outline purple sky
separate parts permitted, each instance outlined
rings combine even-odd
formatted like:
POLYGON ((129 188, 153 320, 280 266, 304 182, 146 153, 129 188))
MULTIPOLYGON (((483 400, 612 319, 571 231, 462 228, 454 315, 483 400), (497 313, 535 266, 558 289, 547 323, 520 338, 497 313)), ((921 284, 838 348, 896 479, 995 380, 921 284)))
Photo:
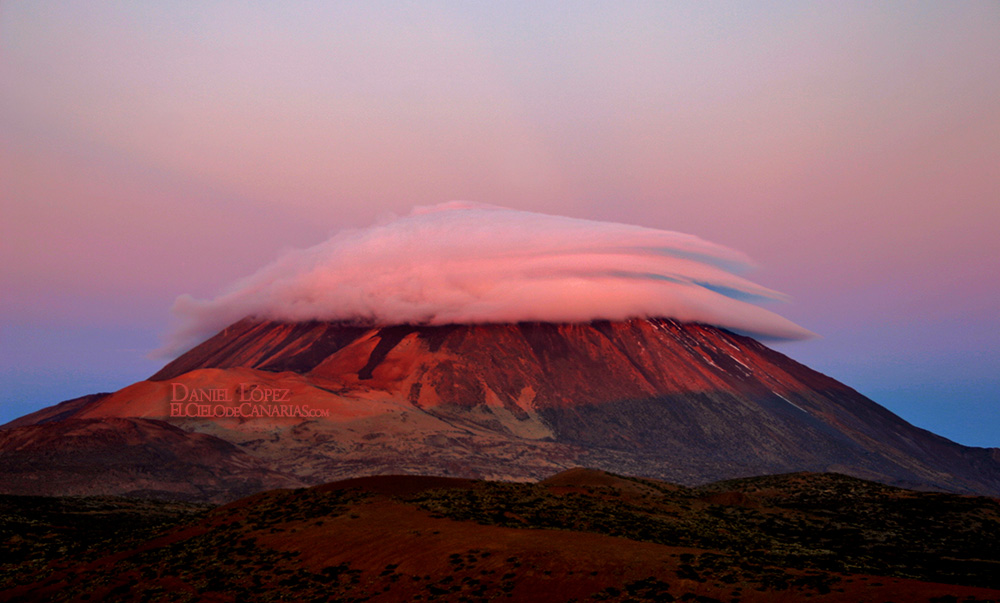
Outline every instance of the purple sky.
POLYGON ((209 299, 288 249, 313 246, 340 229, 362 227, 412 207, 460 199, 531 211, 681 231, 745 252, 761 265, 749 278, 793 297, 792 303, 768 306, 824 338, 775 346, 783 352, 854 387, 914 423, 968 445, 1000 445, 1000 100, 1000 6, 996 3, 504 3, 489 7, 434 2, 405 7, 372 3, 333 8, 321 2, 255 8, 239 2, 102 3, 40 2, 0 3, 0 422, 70 397, 120 388, 155 372, 164 361, 147 359, 171 326, 170 306, 179 294, 209 299))

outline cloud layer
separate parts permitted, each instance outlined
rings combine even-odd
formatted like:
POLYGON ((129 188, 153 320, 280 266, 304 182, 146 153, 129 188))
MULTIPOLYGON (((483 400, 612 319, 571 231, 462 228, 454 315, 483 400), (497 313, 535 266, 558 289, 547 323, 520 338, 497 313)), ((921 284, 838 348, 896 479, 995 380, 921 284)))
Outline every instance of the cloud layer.
POLYGON ((177 298, 173 310, 182 322, 164 352, 178 353, 228 325, 247 316, 289 321, 330 320, 377 324, 433 324, 535 321, 568 322, 654 316, 707 323, 764 338, 793 339, 810 337, 812 333, 754 303, 785 297, 738 276, 753 266, 744 254, 685 234, 629 225, 569 218, 468 203, 454 202, 414 209, 410 215, 363 229, 343 231, 317 246, 289 252, 213 300, 197 300, 186 294, 177 298))

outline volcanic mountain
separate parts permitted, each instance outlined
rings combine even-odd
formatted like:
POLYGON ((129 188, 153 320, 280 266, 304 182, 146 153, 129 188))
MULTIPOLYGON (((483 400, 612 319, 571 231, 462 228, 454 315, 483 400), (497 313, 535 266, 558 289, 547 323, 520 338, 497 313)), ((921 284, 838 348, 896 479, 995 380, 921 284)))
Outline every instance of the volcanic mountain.
MULTIPOLYGON (((838 472, 901 486, 1000 494, 1000 450, 964 447, 912 425, 848 387, 748 338, 716 327, 659 319, 563 324, 539 323, 369 327, 327 322, 286 323, 248 318, 236 323, 174 360, 150 378, 111 394, 66 402, 5 425, 5 441, 16 441, 19 430, 43 431, 63 422, 132 419, 167 422, 190 434, 223 439, 266 466, 269 475, 312 484, 343 478, 384 473, 431 474, 507 480, 534 480, 577 465, 691 485, 730 478, 797 471, 838 472)), ((2 473, 21 475, 30 465, 4 463, 2 473)))

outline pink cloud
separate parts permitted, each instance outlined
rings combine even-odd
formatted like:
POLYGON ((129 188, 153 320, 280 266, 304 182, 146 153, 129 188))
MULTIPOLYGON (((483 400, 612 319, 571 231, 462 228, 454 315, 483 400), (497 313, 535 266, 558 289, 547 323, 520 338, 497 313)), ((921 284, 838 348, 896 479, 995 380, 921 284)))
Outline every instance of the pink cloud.
POLYGON ((432 324, 536 321, 567 322, 657 316, 712 324, 767 338, 796 339, 812 336, 809 331, 751 302, 783 299, 782 295, 738 276, 753 265, 743 253, 686 234, 637 226, 562 217, 490 206, 455 202, 417 208, 409 215, 363 229, 347 230, 314 247, 289 252, 213 300, 197 300, 185 294, 176 300, 174 310, 182 322, 164 351, 174 354, 246 315, 286 321, 328 320, 375 324, 432 324))

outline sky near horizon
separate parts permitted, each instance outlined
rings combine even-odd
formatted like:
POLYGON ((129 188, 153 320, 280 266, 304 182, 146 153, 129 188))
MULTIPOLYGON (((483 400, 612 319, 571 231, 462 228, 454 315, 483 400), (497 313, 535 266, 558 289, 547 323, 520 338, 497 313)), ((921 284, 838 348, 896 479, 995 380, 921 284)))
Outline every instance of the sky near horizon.
POLYGON ((67 398, 126 386, 155 372, 164 361, 147 358, 174 324, 169 309, 179 295, 210 299, 288 250, 315 246, 337 232, 408 214, 412 207, 462 199, 520 210, 689 233, 750 255, 758 265, 750 279, 791 296, 792 302, 767 306, 822 338, 774 346, 791 357, 848 384, 909 421, 965 445, 1000 446, 1000 38, 1000 5, 994 2, 514 3, 429 3, 56 2, 0 3, 0 423, 67 398))

